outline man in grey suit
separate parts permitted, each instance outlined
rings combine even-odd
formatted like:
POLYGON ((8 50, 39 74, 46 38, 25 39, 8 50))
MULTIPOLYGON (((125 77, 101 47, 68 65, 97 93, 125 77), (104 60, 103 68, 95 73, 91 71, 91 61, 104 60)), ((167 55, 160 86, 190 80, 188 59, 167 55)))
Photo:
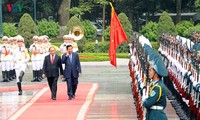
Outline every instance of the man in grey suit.
POLYGON ((50 55, 49 53, 49 55, 45 56, 43 67, 44 73, 45 71, 45 75, 47 78, 49 87, 51 91, 51 99, 56 100, 57 88, 57 83, 59 75, 59 68, 60 70, 60 75, 63 75, 63 71, 61 61, 60 55, 59 57, 57 54, 55 54, 56 51, 54 47, 50 47, 49 50, 50 55))
POLYGON ((73 49, 72 45, 67 45, 66 48, 66 52, 67 53, 63 54, 62 59, 62 63, 65 64, 65 69, 64 74, 67 84, 68 90, 67 90, 69 98, 68 99, 68 100, 72 100, 70 99, 75 98, 75 95, 78 83, 78 78, 81 73, 81 67, 79 57, 77 53, 73 52, 72 53, 73 49))

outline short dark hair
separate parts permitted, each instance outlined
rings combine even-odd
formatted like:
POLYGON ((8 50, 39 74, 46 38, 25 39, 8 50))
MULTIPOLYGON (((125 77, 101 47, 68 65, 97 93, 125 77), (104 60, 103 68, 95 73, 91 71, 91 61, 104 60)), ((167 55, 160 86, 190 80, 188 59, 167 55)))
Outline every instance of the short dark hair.
POLYGON ((49 52, 52 47, 55 51, 56 50, 55 47, 51 46, 50 48, 49 46, 49 52))
POLYGON ((66 47, 67 51, 69 47, 72 47, 72 45, 67 45, 66 47))

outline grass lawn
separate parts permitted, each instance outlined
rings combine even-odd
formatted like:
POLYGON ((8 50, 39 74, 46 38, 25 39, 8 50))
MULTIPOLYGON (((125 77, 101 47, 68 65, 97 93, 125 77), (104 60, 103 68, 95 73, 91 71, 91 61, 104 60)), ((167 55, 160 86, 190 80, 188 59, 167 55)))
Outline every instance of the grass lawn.
MULTIPOLYGON (((79 53, 79 57, 81 62, 85 62, 100 61, 109 61, 109 58, 108 53, 79 53)), ((128 53, 117 53, 117 58, 129 58, 129 57, 128 53)))

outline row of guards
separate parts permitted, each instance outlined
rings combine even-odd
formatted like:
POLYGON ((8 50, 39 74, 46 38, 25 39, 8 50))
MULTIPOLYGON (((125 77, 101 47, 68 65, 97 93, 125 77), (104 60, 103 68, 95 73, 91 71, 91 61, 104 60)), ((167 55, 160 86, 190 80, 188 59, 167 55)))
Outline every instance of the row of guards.
MULTIPOLYGON (((79 26, 75 26, 73 27, 72 27, 68 35, 64 35, 63 38, 63 42, 60 46, 60 51, 58 47, 56 46, 51 44, 49 37, 47 35, 37 36, 36 35, 32 37, 33 44, 31 44, 29 49, 25 48, 24 39, 21 35, 18 35, 14 37, 10 37, 4 36, 2 38, 3 44, 0 44, 0 59, 2 66, 2 79, 4 79, 0 82, 8 82, 13 80, 16 79, 15 66, 17 65, 14 63, 13 56, 13 51, 18 48, 17 41, 23 39, 23 47, 25 50, 27 55, 29 55, 29 51, 31 55, 30 59, 31 59, 32 66, 33 80, 32 78, 31 82, 40 82, 45 78, 43 75, 44 73, 43 68, 43 64, 45 56, 49 54, 49 49, 50 47, 54 47, 57 48, 56 50, 61 52, 61 54, 65 54, 66 52, 66 46, 68 45, 72 45, 73 49, 73 52, 78 52, 78 48, 77 41, 81 39, 84 35, 84 33, 83 29, 79 26)), ((30 60, 28 60, 25 62, 28 68, 28 61, 30 60)), ((63 67, 64 69, 64 64, 63 67)))
POLYGON ((130 55, 131 55, 129 64, 130 74, 132 81, 132 88, 134 103, 136 107, 137 115, 138 119, 142 120, 145 119, 145 113, 146 111, 142 105, 142 101, 144 94, 149 93, 149 86, 151 85, 151 81, 149 77, 149 69, 150 61, 158 57, 162 60, 166 67, 168 72, 168 76, 164 77, 162 79, 166 87, 167 93, 167 97, 170 101, 180 119, 183 120, 200 120, 200 60, 200 33, 193 33, 191 40, 180 36, 175 36, 164 34, 160 37, 160 46, 157 53, 154 51, 148 39, 147 39, 142 35, 137 34, 139 33, 133 33, 131 37, 131 44, 129 44, 130 50, 130 55))
MULTIPOLYGON (((33 40, 33 44, 31 44, 29 49, 25 48, 25 44, 23 42, 23 48, 28 56, 30 51, 30 58, 26 61, 26 64, 29 69, 28 64, 29 59, 31 60, 32 69, 33 75, 33 80, 32 78, 31 82, 41 82, 44 77, 42 76, 44 73, 43 68, 43 64, 45 56, 49 54, 49 49, 51 46, 56 47, 50 43, 48 36, 45 35, 41 36, 33 36, 32 39, 33 40)), ((24 40, 24 39, 21 35, 17 35, 19 36, 11 37, 3 36, 2 38, 3 44, 0 45, 0 56, 2 75, 2 82, 9 82, 15 79, 16 79, 16 75, 15 70, 16 63, 14 63, 14 60, 13 55, 15 50, 18 49, 18 45, 17 42, 19 38, 24 40)), ((63 42, 60 46, 60 50, 58 47, 57 50, 60 51, 63 55, 66 51, 66 46, 68 45, 72 45, 73 47, 73 52, 78 52, 78 47, 76 42, 74 42, 74 35, 70 34, 68 35, 64 35, 63 38, 63 42)))

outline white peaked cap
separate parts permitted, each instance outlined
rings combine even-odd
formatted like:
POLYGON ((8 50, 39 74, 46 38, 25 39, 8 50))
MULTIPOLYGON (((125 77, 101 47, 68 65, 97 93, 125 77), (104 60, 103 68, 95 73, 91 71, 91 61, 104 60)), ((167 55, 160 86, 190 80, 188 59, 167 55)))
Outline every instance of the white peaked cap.
POLYGON ((64 34, 63 39, 74 39, 75 36, 71 34, 67 34, 69 35, 65 35, 64 34))
POLYGON ((7 36, 3 36, 2 39, 3 40, 8 40, 8 37, 7 36))

